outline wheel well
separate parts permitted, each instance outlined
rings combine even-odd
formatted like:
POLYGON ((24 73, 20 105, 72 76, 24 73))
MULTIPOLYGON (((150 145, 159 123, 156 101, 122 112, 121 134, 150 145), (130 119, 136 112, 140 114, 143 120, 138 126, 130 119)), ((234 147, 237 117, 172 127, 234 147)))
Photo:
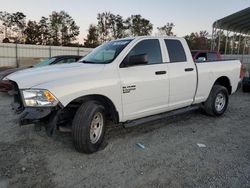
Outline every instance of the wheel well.
POLYGON ((223 76, 219 78, 215 81, 214 85, 220 85, 225 87, 226 88, 227 88, 229 94, 231 94, 232 90, 231 84, 229 78, 225 76, 223 76))
MULTIPOLYGON (((101 95, 86 95, 88 96, 83 96, 76 99, 70 102, 65 108, 66 109, 75 109, 72 111, 74 111, 73 115, 74 115, 76 111, 84 102, 92 100, 97 101, 104 106, 107 117, 107 118, 116 123, 120 122, 119 121, 119 115, 114 104, 113 103, 108 97, 101 95)), ((71 117, 72 119, 74 118, 72 117, 71 117)))

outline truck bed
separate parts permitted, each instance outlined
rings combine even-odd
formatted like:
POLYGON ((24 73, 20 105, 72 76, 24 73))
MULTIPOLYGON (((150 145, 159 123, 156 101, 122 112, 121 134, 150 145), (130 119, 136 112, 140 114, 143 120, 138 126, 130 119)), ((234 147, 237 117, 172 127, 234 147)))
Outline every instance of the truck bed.
POLYGON ((217 79, 223 76, 223 77, 227 77, 234 83, 230 83, 232 87, 231 89, 231 93, 233 93, 236 91, 238 83, 240 80, 240 71, 238 76, 234 73, 239 70, 240 70, 241 64, 239 60, 220 60, 218 61, 209 61, 198 63, 196 63, 197 72, 198 76, 197 90, 195 98, 194 103, 199 103, 205 100, 208 96, 213 85, 217 79))

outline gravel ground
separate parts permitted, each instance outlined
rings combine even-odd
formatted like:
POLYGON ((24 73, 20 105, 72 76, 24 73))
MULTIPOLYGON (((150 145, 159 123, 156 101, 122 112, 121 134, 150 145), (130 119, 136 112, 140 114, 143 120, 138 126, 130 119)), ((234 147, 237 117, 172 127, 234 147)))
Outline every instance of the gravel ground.
POLYGON ((0 187, 77 187, 177 187, 250 187, 250 94, 239 92, 230 98, 230 103, 227 111, 221 118, 213 118, 196 111, 148 124, 126 129, 119 126, 109 126, 106 136, 105 147, 97 153, 89 155, 77 153, 73 148, 70 134, 57 132, 53 138, 48 138, 44 131, 36 131, 32 125, 25 126, 20 128, 17 123, 17 116, 13 115, 10 108, 11 97, 0 93, 0 187), (197 143, 206 144, 204 148, 197 147, 197 143), (135 144, 140 143, 144 145, 144 150, 135 144))

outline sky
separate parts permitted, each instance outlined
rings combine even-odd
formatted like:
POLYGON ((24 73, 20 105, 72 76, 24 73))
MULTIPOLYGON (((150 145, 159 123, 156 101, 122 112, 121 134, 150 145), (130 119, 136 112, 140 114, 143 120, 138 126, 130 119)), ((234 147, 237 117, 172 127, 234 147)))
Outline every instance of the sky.
POLYGON ((168 22, 173 22, 175 25, 174 34, 181 37, 191 33, 192 32, 198 32, 201 30, 206 30, 211 33, 213 22, 219 19, 250 6, 250 0, 174 0, 97 0, 0 0, 1 7, 1 11, 6 11, 11 13, 19 11, 24 13, 27 17, 28 20, 34 20, 39 21, 42 16, 48 17, 52 11, 57 11, 64 10, 72 16, 80 28, 79 42, 83 44, 83 38, 86 36, 89 25, 97 23, 97 13, 108 11, 114 14, 119 14, 125 18, 126 18, 133 14, 141 14, 144 18, 149 19, 154 26, 153 34, 156 33, 156 28, 162 26, 168 22))

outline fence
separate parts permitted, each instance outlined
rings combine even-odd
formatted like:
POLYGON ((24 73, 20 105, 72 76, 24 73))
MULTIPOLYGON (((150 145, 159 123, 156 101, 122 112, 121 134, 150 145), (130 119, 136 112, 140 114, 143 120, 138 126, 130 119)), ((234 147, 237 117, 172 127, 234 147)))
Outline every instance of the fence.
POLYGON ((222 58, 225 59, 237 59, 241 60, 242 63, 247 64, 249 63, 250 65, 250 55, 222 55, 222 58))
MULTIPOLYGON (((92 50, 91 48, 73 47, 50 46, 35 45, 15 44, 10 44, 0 43, 0 67, 12 67, 21 66, 19 67, 32 65, 42 60, 43 59, 53 56, 60 55, 82 55, 82 56, 87 54, 92 50)), ((223 60, 224 59, 239 59, 246 66, 249 71, 250 69, 250 55, 222 55, 223 60)))
POLYGON ((29 66, 37 63, 43 59, 45 59, 49 57, 60 55, 82 55, 82 56, 87 54, 92 50, 91 48, 73 47, 50 46, 35 45, 15 44, 9 44, 1 43, 0 46, 0 67, 6 67, 29 66))

